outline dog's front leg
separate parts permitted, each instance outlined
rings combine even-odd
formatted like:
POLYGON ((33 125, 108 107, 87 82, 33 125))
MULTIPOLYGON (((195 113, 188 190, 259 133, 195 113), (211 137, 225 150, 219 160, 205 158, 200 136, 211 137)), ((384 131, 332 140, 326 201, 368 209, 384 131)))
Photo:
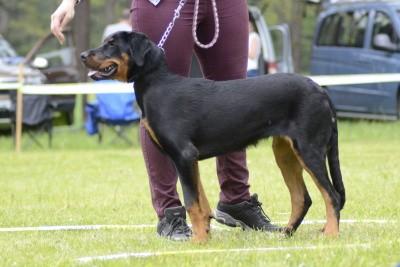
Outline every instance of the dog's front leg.
POLYGON ((193 233, 193 241, 201 243, 207 241, 209 235, 211 214, 211 209, 200 180, 197 158, 197 151, 193 146, 194 150, 184 150, 183 156, 178 158, 175 162, 179 175, 184 197, 185 206, 191 220, 193 233))
POLYGON ((204 191, 200 178, 198 164, 196 160, 193 164, 193 185, 195 188, 195 194, 197 197, 190 203, 186 203, 186 196, 185 199, 185 205, 190 217, 192 225, 193 233, 193 240, 196 242, 203 242, 207 240, 209 235, 210 227, 211 211, 209 203, 204 191))

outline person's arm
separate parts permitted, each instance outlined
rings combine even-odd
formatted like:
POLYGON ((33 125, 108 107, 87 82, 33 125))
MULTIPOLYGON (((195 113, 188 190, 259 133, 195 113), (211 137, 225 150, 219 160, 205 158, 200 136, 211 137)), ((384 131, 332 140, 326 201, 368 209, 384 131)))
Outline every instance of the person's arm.
POLYGON ((59 6, 54 12, 51 16, 51 26, 50 24, 51 31, 59 41, 61 44, 64 42, 65 38, 62 32, 66 25, 71 21, 74 16, 74 6, 80 2, 80 0, 63 0, 61 4, 59 6))
POLYGON ((259 56, 261 43, 260 44, 260 40, 258 36, 259 35, 253 34, 250 39, 249 41, 250 43, 249 48, 249 52, 248 57, 251 59, 255 59, 259 56))

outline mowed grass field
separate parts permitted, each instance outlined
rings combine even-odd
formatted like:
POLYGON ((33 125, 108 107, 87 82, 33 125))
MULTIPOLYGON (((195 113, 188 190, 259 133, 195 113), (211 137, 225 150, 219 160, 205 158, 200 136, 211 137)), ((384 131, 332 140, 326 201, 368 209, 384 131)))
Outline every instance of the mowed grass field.
MULTIPOLYGON (((347 192, 347 202, 342 213, 341 233, 339 238, 325 238, 319 231, 323 225, 320 221, 312 224, 312 220, 325 220, 325 209, 321 195, 308 175, 304 176, 314 203, 305 219, 311 223, 301 225, 294 237, 286 238, 280 235, 255 232, 244 232, 237 228, 220 228, 212 230, 212 236, 208 244, 177 243, 161 239, 155 234, 156 217, 151 205, 148 181, 135 129, 131 133, 136 145, 127 148, 123 143, 111 144, 106 140, 104 145, 98 145, 95 138, 86 136, 83 132, 55 132, 53 149, 40 149, 28 144, 24 137, 24 151, 16 155, 12 149, 12 139, 0 138, 0 266, 238 266, 398 266, 400 260, 400 122, 340 121, 339 128, 342 171, 347 192), (6 227, 58 226, 69 225, 145 225, 137 228, 131 227, 96 230, 3 232, 6 227), (78 258, 127 253, 147 253, 122 259, 104 259, 81 263, 78 258)), ((264 141, 255 148, 248 149, 248 164, 250 171, 251 192, 258 194, 265 210, 274 222, 285 224, 290 214, 289 194, 274 160, 271 148, 271 141, 264 141)), ((214 160, 201 161, 201 177, 212 207, 217 206, 219 190, 214 160)))

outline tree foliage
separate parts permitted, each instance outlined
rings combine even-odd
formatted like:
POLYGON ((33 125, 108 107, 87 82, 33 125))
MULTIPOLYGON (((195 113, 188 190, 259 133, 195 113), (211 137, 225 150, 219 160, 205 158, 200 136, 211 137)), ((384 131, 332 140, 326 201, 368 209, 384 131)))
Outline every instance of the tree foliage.
MULTIPOLYGON (((37 40, 50 32, 50 15, 57 7, 60 1, 48 1, 38 0, 20 1, 12 0, 14 1, 0 0, 0 15, 2 14, 7 14, 7 18, 2 15, 0 21, 0 33, 15 47, 19 54, 23 55, 26 54, 37 40)), ((90 45, 96 45, 100 42, 103 31, 106 25, 115 21, 121 13, 123 8, 129 8, 130 4, 130 0, 91 0, 90 24, 90 45)), ((86 25, 79 25, 83 27, 86 25)), ((78 20, 80 18, 74 18, 78 20)))

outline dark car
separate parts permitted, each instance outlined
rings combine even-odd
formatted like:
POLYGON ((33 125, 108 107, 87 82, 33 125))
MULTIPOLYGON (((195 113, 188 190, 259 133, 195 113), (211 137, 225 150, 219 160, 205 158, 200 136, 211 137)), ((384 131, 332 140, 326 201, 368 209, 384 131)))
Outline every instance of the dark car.
MULTIPOLYGON (((310 71, 312 75, 348 74, 389 73, 400 73, 400 1, 362 1, 328 5, 319 17, 313 42, 313 48, 310 71)), ((400 118, 400 88, 399 83, 376 83, 374 84, 358 84, 328 87, 328 92, 338 112, 338 116, 347 117, 396 120, 400 118)))

